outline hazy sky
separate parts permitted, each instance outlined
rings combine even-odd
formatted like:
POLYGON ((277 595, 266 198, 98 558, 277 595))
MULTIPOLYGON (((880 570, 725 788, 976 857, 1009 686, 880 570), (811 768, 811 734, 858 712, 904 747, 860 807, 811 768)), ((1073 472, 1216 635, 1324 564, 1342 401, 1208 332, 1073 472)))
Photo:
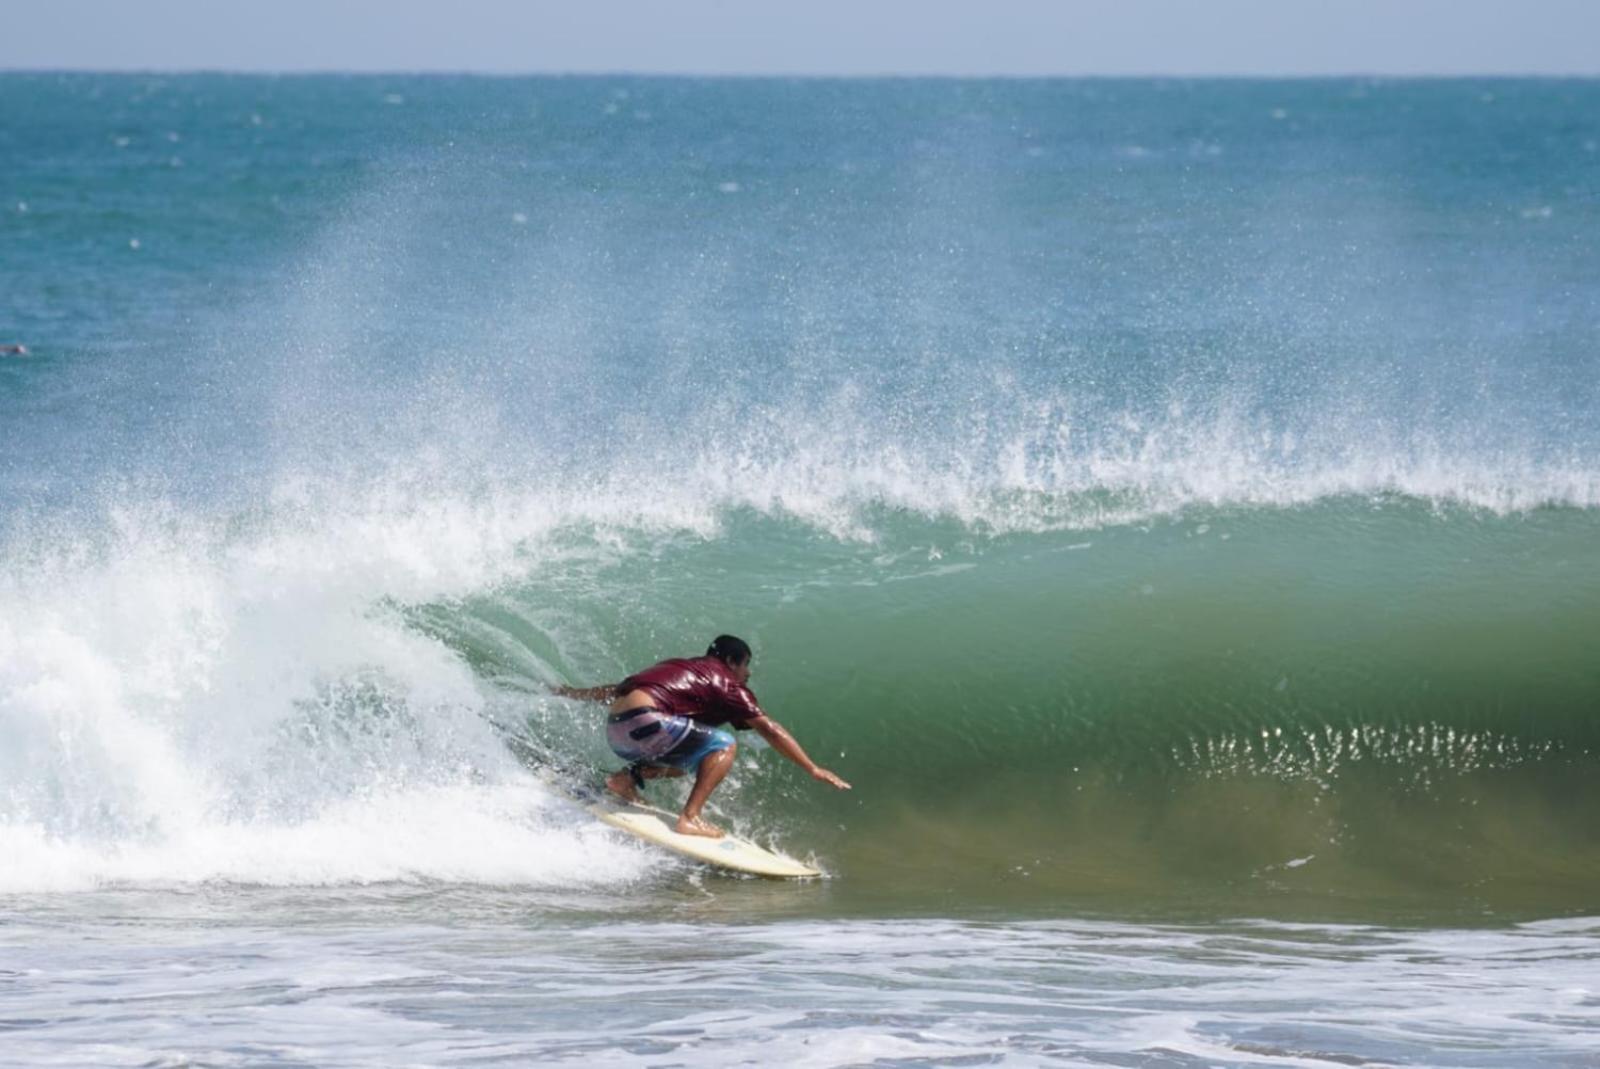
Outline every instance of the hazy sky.
POLYGON ((865 0, 390 0, 0 0, 0 68, 562 72, 909 74, 1600 74, 1600 0, 865 0))

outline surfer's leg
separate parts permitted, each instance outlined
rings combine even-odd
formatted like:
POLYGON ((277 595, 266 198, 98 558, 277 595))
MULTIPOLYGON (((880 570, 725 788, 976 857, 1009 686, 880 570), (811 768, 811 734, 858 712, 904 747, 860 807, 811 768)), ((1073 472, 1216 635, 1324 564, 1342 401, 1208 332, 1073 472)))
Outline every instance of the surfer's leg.
POLYGON ((729 745, 711 752, 700 761, 694 786, 677 822, 676 829, 680 834, 692 834, 718 838, 725 834, 723 830, 710 824, 700 816, 703 807, 711 794, 724 778, 731 767, 737 746, 730 741, 729 745))
POLYGON ((635 805, 643 801, 634 781, 632 768, 625 768, 607 776, 605 780, 606 789, 624 801, 635 805))
POLYGON ((637 804, 643 801, 638 788, 642 785, 642 781, 658 778, 674 778, 686 775, 682 769, 659 766, 635 765, 615 772, 606 777, 605 784, 609 791, 631 804, 637 804))

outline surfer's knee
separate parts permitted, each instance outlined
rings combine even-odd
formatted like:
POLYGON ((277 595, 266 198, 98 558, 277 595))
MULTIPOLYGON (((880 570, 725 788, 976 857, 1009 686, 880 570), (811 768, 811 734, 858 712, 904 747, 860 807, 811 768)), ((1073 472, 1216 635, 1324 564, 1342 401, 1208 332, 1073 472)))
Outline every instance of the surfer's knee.
POLYGON ((712 769, 726 768, 730 764, 737 750, 737 744, 729 741, 727 744, 719 747, 706 754, 698 764, 698 771, 702 772, 712 769))

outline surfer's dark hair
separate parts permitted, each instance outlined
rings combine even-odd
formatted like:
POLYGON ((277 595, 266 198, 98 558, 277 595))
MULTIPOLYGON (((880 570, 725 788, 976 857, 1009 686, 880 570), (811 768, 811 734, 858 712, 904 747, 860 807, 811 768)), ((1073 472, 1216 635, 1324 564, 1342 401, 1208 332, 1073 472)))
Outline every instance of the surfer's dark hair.
POLYGON ((706 656, 716 658, 732 666, 744 665, 752 658, 752 652, 750 646, 740 638, 724 634, 716 637, 706 651, 706 656))

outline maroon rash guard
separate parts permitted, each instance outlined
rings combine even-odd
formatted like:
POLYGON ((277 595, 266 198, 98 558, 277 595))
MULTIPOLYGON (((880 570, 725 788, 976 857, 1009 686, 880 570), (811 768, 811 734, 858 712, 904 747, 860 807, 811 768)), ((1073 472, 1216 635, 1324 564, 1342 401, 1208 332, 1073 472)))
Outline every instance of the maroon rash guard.
POLYGON ((643 690, 649 694, 656 709, 663 713, 687 717, 710 726, 729 725, 738 730, 748 729, 765 715, 751 690, 738 680, 727 665, 715 657, 706 656, 692 659, 669 659, 628 677, 617 686, 616 693, 620 696, 635 690, 643 690))

